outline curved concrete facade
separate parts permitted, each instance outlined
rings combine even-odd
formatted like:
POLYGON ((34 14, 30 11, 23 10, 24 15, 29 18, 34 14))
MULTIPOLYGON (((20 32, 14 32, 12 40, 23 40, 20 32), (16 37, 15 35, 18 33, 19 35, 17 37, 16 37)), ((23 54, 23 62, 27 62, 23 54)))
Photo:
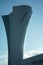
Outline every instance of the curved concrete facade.
POLYGON ((4 15, 2 16, 5 27, 8 41, 8 65, 20 65, 22 60, 23 60, 23 48, 25 35, 28 23, 30 19, 32 12, 32 10, 30 6, 24 5, 19 5, 21 6, 17 6, 13 7, 13 11, 8 15, 4 15))

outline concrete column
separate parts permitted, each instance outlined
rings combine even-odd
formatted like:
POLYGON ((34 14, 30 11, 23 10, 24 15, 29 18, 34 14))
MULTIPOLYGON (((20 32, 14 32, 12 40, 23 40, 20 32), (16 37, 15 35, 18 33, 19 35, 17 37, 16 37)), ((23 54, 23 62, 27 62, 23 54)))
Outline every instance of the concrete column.
POLYGON ((19 6, 15 6, 13 7, 13 11, 8 15, 4 15, 2 16, 5 27, 8 41, 8 65, 19 65, 23 58, 23 48, 25 35, 28 23, 32 13, 32 10, 30 6, 25 5, 21 5, 19 6))

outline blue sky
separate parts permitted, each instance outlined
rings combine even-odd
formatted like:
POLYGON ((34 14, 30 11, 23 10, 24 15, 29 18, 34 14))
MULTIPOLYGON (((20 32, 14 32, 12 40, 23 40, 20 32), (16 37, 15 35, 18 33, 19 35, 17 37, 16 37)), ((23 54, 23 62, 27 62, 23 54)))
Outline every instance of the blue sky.
MULTIPOLYGON (((38 52, 39 53, 43 53, 43 0, 0 0, 0 58, 1 56, 3 60, 3 52, 5 56, 7 59, 7 49, 8 51, 7 41, 6 34, 4 26, 3 21, 1 16, 4 15, 5 15, 9 14, 12 10, 12 6, 23 5, 28 5, 32 7, 32 11, 33 11, 30 21, 30 24, 29 22, 28 26, 25 38, 24 43, 24 57, 30 57, 29 54, 31 55, 31 56, 35 54, 36 56, 38 52), (38 51, 37 52, 37 50, 38 50, 38 51), (35 53, 35 51, 36 51, 36 52, 35 53)), ((0 65, 6 65, 7 63, 5 63, 4 59, 2 64, 1 62, 1 58, 0 60, 0 65)), ((5 61, 7 62, 7 60, 5 61)))

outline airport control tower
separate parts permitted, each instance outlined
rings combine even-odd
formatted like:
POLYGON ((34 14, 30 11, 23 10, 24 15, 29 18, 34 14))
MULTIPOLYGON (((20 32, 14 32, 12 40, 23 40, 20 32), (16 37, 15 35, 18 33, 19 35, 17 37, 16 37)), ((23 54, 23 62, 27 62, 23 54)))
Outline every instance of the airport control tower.
POLYGON ((8 15, 4 15, 2 16, 5 27, 7 36, 8 44, 8 65, 20 65, 22 60, 23 60, 23 50, 24 40, 26 32, 27 26, 29 22, 32 12, 32 10, 30 6, 24 5, 18 5, 20 6, 15 6, 13 7, 13 11, 8 15))

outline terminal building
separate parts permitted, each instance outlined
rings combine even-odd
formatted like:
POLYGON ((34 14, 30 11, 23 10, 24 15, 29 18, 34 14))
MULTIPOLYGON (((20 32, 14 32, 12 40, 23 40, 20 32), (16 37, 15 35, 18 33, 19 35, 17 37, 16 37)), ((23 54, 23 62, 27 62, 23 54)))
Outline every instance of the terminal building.
POLYGON ((43 65, 43 54, 36 56, 26 59, 23 59, 23 48, 25 36, 27 27, 32 14, 32 8, 30 6, 24 5, 18 5, 20 6, 15 6, 14 5, 13 10, 10 14, 6 15, 3 15, 2 17, 5 27, 7 36, 8 44, 8 65, 43 65))

